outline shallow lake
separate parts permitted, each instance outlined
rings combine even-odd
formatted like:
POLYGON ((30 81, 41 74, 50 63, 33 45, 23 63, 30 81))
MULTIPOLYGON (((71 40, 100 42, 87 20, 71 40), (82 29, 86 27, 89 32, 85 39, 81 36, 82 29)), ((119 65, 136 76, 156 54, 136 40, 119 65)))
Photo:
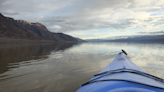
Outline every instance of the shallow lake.
POLYGON ((144 70, 151 74, 164 79, 164 44, 160 43, 133 43, 107 42, 95 43, 87 42, 85 43, 80 43, 76 44, 70 43, 63 43, 31 44, 1 44, 0 47, 0 92, 73 92, 78 89, 80 85, 88 81, 93 75, 98 73, 108 65, 123 48, 128 54, 127 58, 144 70))

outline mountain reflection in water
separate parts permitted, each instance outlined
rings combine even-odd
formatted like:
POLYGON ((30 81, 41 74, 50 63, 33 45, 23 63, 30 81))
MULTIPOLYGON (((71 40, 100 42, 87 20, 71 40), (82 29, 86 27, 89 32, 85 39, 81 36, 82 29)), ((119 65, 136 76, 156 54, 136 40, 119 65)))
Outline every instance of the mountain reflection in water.
POLYGON ((127 59, 128 58, 134 63, 141 68, 151 74, 159 77, 164 79, 164 45, 160 43, 128 43, 112 42, 96 43, 92 43, 86 42, 88 43, 83 43, 75 44, 71 43, 37 44, 6 44, 0 45, 0 92, 75 92, 79 87, 79 86, 87 81, 95 74, 96 74, 106 67, 115 57, 122 48, 128 53, 127 59))
POLYGON ((39 43, 39 44, 34 43, 32 44, 1 44, 0 47, 0 73, 6 72, 9 69, 8 64, 12 64, 21 62, 25 63, 29 63, 32 62, 30 60, 35 60, 40 61, 45 59, 49 57, 46 55, 49 55, 51 51, 61 51, 71 47, 75 44, 73 43, 50 43, 46 44, 42 43, 43 44, 39 43), (30 61, 31 62, 27 62, 29 61, 30 61))

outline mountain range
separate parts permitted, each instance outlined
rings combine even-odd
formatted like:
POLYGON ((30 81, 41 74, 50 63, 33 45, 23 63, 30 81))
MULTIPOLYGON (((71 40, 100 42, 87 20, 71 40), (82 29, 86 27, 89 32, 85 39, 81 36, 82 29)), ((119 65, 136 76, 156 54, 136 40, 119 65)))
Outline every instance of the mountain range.
POLYGON ((89 39, 86 41, 95 42, 164 42, 164 35, 139 35, 137 36, 131 36, 124 38, 120 38, 122 37, 115 39, 89 39))
POLYGON ((30 23, 26 21, 22 20, 15 20, 12 18, 7 17, 3 16, 0 12, 0 39, 12 39, 34 41, 44 41, 61 42, 77 42, 79 41, 75 38, 71 36, 61 33, 55 33, 48 31, 48 29, 43 24, 39 23, 30 23))

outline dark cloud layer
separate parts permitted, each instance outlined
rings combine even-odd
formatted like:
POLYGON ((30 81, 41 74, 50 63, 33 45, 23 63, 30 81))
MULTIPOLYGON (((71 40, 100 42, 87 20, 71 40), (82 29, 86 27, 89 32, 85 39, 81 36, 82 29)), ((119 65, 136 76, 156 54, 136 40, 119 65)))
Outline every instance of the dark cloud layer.
POLYGON ((150 32, 138 32, 139 34, 150 35, 164 35, 164 31, 162 29, 162 31, 150 32))
POLYGON ((3 13, 5 15, 10 15, 10 16, 14 15, 18 15, 20 13, 16 12, 12 13, 8 12, 0 12, 3 13))

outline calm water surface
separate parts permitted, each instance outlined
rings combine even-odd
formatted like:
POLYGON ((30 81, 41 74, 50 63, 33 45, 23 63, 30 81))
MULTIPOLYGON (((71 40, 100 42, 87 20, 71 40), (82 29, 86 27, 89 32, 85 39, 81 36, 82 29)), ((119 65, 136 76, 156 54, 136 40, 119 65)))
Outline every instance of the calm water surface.
POLYGON ((1 44, 0 47, 0 92, 73 92, 77 90, 79 86, 87 81, 95 74, 96 74, 106 67, 115 57, 122 48, 128 53, 127 59, 128 58, 134 63, 141 68, 151 74, 159 77, 164 79, 164 44, 158 43, 121 43, 117 42, 107 43, 92 43, 86 42, 88 43, 81 43, 77 44, 65 43, 43 44, 1 44))

